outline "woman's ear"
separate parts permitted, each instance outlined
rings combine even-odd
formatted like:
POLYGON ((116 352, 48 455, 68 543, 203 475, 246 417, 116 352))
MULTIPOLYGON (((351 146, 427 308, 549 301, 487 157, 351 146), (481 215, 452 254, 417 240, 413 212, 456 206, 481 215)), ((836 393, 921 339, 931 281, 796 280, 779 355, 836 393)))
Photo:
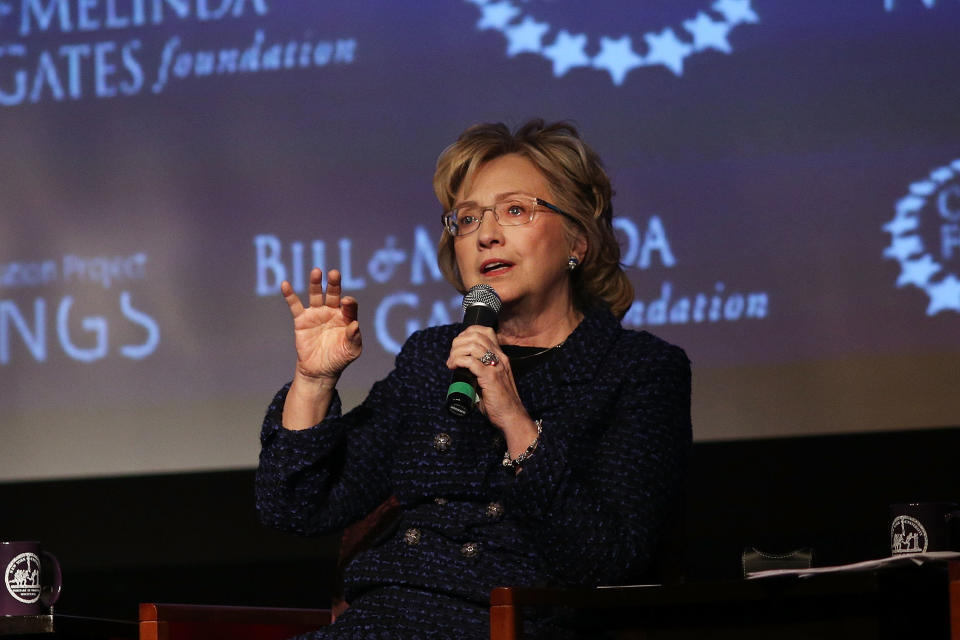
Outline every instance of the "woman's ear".
POLYGON ((571 249, 571 255, 575 256, 581 264, 583 262, 588 249, 588 244, 586 234, 581 231, 577 233, 576 239, 571 249))

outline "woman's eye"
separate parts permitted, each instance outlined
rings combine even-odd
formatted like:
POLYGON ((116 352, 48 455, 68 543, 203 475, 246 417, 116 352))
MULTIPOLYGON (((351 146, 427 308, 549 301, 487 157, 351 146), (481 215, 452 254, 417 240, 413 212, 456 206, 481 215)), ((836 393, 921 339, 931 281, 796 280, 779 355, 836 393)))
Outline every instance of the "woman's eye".
POLYGON ((459 225, 466 227, 471 225, 477 222, 477 217, 473 215, 468 214, 460 217, 458 220, 459 225))
POLYGON ((523 216, 526 212, 524 206, 520 204, 512 204, 508 206, 507 211, 508 215, 514 217, 518 217, 523 216))

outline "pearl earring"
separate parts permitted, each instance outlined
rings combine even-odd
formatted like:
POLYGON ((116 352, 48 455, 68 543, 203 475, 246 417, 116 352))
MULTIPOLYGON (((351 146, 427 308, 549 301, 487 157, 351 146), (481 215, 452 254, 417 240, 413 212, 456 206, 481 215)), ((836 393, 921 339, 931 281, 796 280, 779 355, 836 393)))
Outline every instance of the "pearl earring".
POLYGON ((568 271, 572 271, 576 269, 579 263, 578 257, 574 256, 570 256, 567 263, 567 267, 568 271))

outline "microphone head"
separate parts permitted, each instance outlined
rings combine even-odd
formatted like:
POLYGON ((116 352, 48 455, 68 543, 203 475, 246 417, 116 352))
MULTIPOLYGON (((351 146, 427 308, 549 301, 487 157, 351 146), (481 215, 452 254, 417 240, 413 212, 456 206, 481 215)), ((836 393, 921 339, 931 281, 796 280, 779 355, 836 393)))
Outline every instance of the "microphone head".
POLYGON ((484 305, 490 307, 495 313, 499 313, 502 303, 498 295, 491 286, 484 284, 477 284, 472 287, 464 296, 462 305, 464 310, 471 306, 478 304, 484 305))

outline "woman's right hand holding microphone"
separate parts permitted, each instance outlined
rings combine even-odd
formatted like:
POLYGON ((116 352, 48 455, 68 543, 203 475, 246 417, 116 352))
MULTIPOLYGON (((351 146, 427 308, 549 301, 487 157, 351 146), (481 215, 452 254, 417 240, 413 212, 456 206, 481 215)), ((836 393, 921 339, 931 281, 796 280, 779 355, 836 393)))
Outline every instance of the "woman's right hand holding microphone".
POLYGON ((342 371, 362 353, 362 341, 357 318, 358 302, 352 297, 341 297, 341 276, 338 270, 330 270, 325 295, 322 285, 322 271, 315 267, 310 273, 309 292, 309 307, 305 308, 288 281, 282 282, 281 291, 293 315, 297 358, 296 372, 285 402, 282 421, 285 429, 302 430, 315 425, 325 417, 333 397, 333 391, 342 371))

